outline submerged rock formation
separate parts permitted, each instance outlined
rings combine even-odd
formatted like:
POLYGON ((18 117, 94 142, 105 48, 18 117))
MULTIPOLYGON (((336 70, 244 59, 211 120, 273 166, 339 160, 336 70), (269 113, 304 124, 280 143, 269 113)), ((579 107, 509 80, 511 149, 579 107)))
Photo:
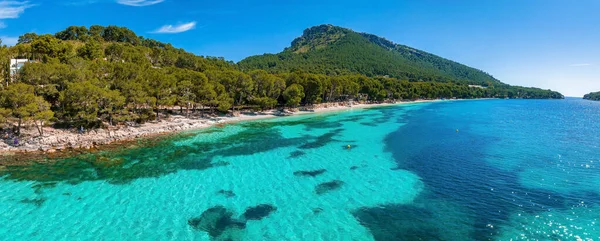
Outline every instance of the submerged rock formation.
POLYGON ((306 152, 300 151, 293 151, 295 152, 291 152, 289 157, 287 158, 295 158, 299 157, 306 154, 304 153, 306 152))
POLYGON ((344 183, 343 181, 337 180, 333 180, 333 181, 321 183, 315 187, 315 193, 319 195, 321 195, 331 191, 339 189, 344 183))
POLYGON ((269 204, 261 204, 256 206, 247 208, 243 215, 243 218, 247 220, 260 220, 268 216, 273 212, 277 210, 277 207, 274 206, 269 204))
POLYGON ((188 224, 197 230, 207 232, 213 240, 241 240, 244 230, 246 226, 245 222, 233 218, 234 213, 221 206, 216 206, 206 210, 199 217, 190 219, 188 220, 188 224))
POLYGON ((324 169, 318 169, 320 170, 306 171, 297 171, 293 173, 296 176, 307 176, 314 177, 322 174, 326 172, 328 170, 324 169))
MULTIPOLYGON (((261 204, 259 205, 247 208, 240 218, 234 218, 234 213, 223 206, 217 206, 207 209, 198 217, 189 219, 188 224, 196 230, 208 233, 212 240, 229 240, 233 241, 244 240, 246 224, 247 220, 260 220, 268 216, 278 209, 274 206, 269 204, 261 204)), ((220 190, 226 193, 228 191, 220 190)))
POLYGON ((233 191, 229 190, 220 190, 216 193, 222 195, 228 198, 230 198, 236 196, 236 195, 233 191))

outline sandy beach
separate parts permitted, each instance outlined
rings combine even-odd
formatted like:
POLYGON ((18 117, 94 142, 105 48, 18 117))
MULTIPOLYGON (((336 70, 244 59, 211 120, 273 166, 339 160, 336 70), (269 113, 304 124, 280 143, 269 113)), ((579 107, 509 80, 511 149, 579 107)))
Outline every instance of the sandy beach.
POLYGON ((23 130, 23 135, 19 141, 19 146, 11 145, 11 140, 5 140, 0 143, 0 155, 17 155, 24 152, 46 152, 50 153, 68 149, 88 149, 116 142, 132 140, 139 138, 148 137, 188 130, 207 128, 217 125, 236 122, 280 117, 284 116, 310 114, 369 108, 384 106, 440 101, 441 100, 417 100, 419 101, 373 104, 356 104, 349 106, 342 103, 326 103, 317 105, 309 110, 301 109, 293 112, 287 110, 284 112, 273 110, 262 112, 243 112, 235 116, 205 117, 192 117, 188 118, 181 115, 174 115, 154 122, 150 122, 137 126, 131 126, 113 127, 106 129, 97 129, 86 131, 83 134, 73 130, 57 129, 50 127, 44 127, 44 136, 40 136, 34 128, 28 128, 23 130))

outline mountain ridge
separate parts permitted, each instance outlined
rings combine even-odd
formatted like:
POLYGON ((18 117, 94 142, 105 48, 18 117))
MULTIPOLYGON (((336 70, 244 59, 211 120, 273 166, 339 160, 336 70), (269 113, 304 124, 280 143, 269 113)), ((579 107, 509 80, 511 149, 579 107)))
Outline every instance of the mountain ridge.
POLYGON ((373 34, 356 32, 350 29, 327 24, 323 24, 306 29, 301 36, 293 40, 290 47, 286 48, 281 53, 251 56, 237 63, 243 69, 263 69, 275 73, 286 71, 290 71, 299 66, 304 70, 313 73, 334 75, 338 74, 357 73, 366 75, 370 77, 381 76, 387 76, 414 81, 456 82, 486 86, 499 85, 506 85, 484 71, 420 50, 405 45, 397 44, 391 41, 373 34))
POLYGON ((27 33, 19 37, 18 45, 12 47, 0 46, 0 126, 12 126, 20 134, 21 124, 37 127, 39 134, 43 135, 43 126, 50 122, 60 126, 81 126, 92 128, 158 120, 178 107, 181 114, 228 112, 243 109, 262 110, 287 107, 312 106, 322 103, 353 101, 372 103, 389 101, 425 99, 474 98, 563 98, 562 94, 554 91, 506 85, 479 71, 433 55, 393 43, 377 36, 360 34, 347 29, 325 25, 308 29, 303 37, 295 40, 292 46, 279 55, 268 55, 269 61, 262 61, 260 56, 256 58, 257 68, 247 68, 249 64, 229 62, 222 58, 203 57, 155 40, 145 38, 124 27, 92 25, 88 28, 84 26, 72 26, 55 34, 43 34, 27 33), (32 59, 18 69, 9 59, 32 59), (270 73, 258 67, 269 69, 270 73))

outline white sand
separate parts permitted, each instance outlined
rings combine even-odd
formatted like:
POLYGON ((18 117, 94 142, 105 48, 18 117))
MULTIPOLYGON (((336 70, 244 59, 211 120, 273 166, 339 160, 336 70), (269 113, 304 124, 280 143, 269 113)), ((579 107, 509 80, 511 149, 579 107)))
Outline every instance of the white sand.
MULTIPOLYGON (((36 129, 32 127, 22 131, 24 135, 21 137, 19 146, 15 146, 9 145, 12 141, 0 142, 0 154, 14 154, 20 152, 45 151, 50 152, 67 148, 89 148, 100 145, 107 144, 117 141, 124 141, 142 137, 147 137, 161 134, 170 133, 186 130, 206 128, 219 124, 279 117, 282 113, 272 110, 266 112, 247 114, 242 114, 232 117, 219 117, 209 118, 193 117, 189 118, 179 115, 175 115, 157 122, 151 122, 135 127, 129 126, 125 127, 93 130, 80 134, 72 130, 56 129, 49 127, 44 127, 44 136, 39 136, 36 129)), ((362 109, 367 108, 424 102, 431 102, 439 100, 418 100, 420 101, 377 104, 355 104, 350 107, 341 103, 328 103, 317 105, 312 110, 298 111, 293 112, 287 111, 282 114, 289 115, 296 115, 340 111, 352 109, 362 109)))

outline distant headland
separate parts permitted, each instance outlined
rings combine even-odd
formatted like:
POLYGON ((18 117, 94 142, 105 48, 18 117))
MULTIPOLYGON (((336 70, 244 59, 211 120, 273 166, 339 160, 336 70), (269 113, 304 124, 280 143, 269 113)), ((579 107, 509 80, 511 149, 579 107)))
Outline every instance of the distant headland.
POLYGON ((600 101, 600 91, 596 92, 592 92, 588 94, 584 95, 583 99, 596 101, 600 101))

